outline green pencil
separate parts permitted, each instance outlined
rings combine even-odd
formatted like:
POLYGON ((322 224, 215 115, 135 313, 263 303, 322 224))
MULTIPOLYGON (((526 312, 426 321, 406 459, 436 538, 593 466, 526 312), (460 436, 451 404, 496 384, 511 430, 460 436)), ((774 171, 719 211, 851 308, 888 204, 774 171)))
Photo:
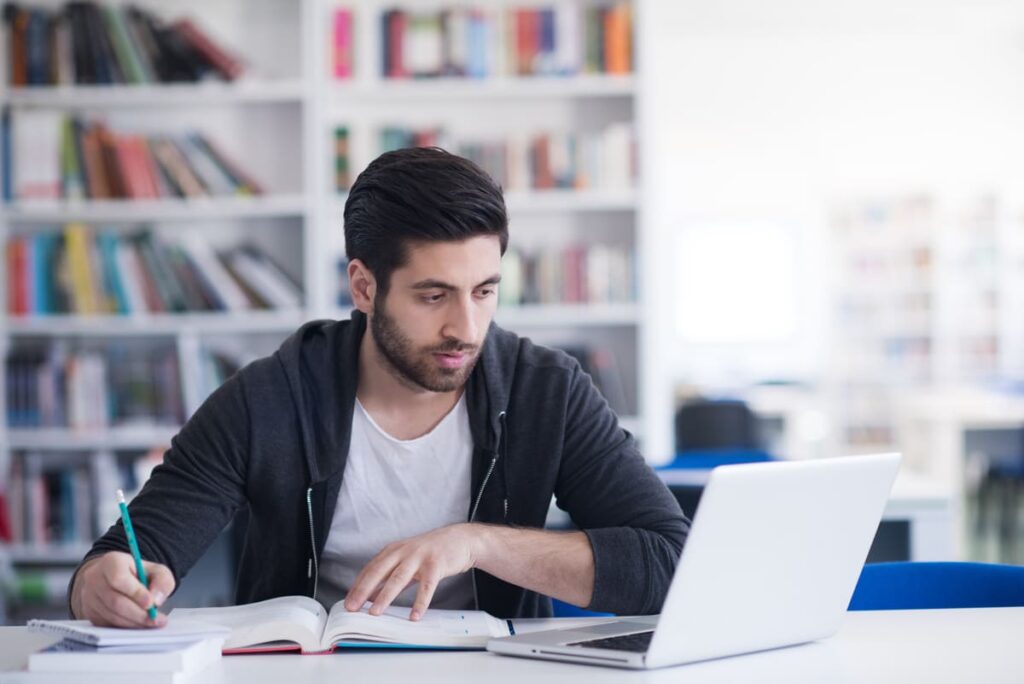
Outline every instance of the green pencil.
MULTIPOLYGON (((137 541, 132 525, 122 489, 117 491, 122 520, 126 531, 126 535, 128 542, 135 564, 139 581, 148 589, 149 585, 143 566, 142 560, 137 541)), ((154 604, 148 608, 148 613, 151 620, 156 620, 157 616, 157 610, 154 604)))

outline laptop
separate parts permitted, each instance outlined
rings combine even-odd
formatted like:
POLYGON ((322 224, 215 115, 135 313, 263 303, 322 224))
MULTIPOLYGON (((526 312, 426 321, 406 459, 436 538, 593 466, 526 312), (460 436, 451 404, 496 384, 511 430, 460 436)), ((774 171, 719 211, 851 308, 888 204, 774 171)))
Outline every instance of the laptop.
POLYGON ((567 628, 492 639, 487 650, 506 655, 638 669, 655 668, 778 648, 822 639, 836 633, 847 608, 883 512, 900 463, 899 453, 814 460, 721 466, 711 472, 660 615, 624 618, 583 628, 567 628))

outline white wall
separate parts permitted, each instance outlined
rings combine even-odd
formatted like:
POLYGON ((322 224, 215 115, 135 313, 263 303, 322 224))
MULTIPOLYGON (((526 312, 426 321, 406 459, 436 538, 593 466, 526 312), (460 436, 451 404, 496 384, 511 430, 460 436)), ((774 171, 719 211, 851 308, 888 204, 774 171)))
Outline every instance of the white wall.
MULTIPOLYGON (((755 0, 644 2, 639 50, 647 86, 646 110, 641 119, 647 144, 648 221, 666 248, 684 236, 690 245, 706 231, 733 230, 737 255, 744 249, 742 235, 770 226, 791 231, 797 266, 797 322, 791 334, 773 342, 699 343, 669 334, 659 347, 680 378, 722 385, 787 374, 815 377, 826 366, 829 343, 828 245, 825 220, 829 200, 878 193, 887 195, 924 190, 938 194, 1019 189, 1024 179, 1024 2, 1009 0, 797 0, 762 2, 755 0)), ((712 297, 724 286, 763 290, 767 278, 787 279, 785 273, 745 275, 725 259, 715 264, 723 281, 708 284, 699 297, 712 297)), ((661 250, 658 311, 672 312, 678 264, 668 248, 661 250)), ((763 302, 743 315, 745 319, 762 311, 763 302)))

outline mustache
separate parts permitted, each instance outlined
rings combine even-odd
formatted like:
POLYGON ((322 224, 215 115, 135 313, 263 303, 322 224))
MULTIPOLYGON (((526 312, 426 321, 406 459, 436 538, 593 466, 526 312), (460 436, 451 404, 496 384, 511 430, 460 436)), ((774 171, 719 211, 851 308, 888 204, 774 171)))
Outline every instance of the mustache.
POLYGON ((437 347, 430 349, 428 353, 468 353, 475 352, 479 349, 479 345, 465 344, 458 340, 451 340, 437 347))

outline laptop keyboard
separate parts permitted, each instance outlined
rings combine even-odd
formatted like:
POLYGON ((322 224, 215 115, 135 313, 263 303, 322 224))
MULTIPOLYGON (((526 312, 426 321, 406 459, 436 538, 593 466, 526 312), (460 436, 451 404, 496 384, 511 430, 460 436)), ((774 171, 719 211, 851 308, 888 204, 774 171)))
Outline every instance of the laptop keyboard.
POLYGON ((654 631, 649 631, 612 637, 594 639, 566 644, 570 646, 575 646, 643 653, 648 650, 654 631))

